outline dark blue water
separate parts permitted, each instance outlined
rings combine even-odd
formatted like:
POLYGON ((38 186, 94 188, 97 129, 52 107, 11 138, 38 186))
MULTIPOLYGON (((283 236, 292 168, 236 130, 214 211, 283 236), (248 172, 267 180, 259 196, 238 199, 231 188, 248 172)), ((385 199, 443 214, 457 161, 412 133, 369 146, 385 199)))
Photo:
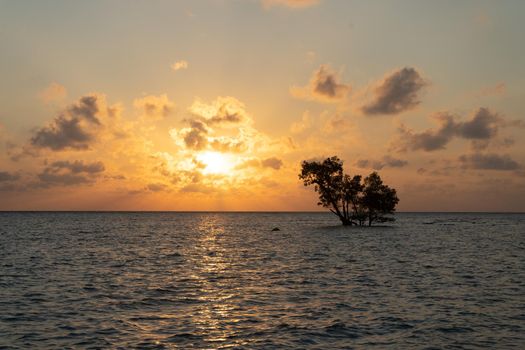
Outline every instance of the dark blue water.
POLYGON ((0 213, 0 348, 13 349, 111 348, 170 349, 327 349, 370 348, 422 349, 525 348, 525 214, 398 214, 398 221, 389 227, 357 228, 341 227, 331 214, 267 213, 0 213))

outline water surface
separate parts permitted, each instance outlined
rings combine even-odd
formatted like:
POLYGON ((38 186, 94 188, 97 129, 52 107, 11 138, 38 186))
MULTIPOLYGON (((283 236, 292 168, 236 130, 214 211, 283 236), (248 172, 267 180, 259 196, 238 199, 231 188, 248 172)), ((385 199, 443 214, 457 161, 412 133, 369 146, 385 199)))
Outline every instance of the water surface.
POLYGON ((333 215, 322 213, 0 213, 0 348, 11 349, 104 348, 179 349, 321 349, 378 348, 420 349, 443 348, 525 348, 525 214, 399 214, 397 222, 388 227, 358 228, 341 227, 333 215))

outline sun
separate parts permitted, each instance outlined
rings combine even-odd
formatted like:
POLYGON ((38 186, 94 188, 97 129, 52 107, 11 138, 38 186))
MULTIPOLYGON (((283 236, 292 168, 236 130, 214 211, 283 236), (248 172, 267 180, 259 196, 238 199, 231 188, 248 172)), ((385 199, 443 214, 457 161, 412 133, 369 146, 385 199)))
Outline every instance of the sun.
POLYGON ((209 151, 198 154, 196 159, 204 164, 203 174, 218 174, 225 175, 231 173, 234 166, 234 161, 230 155, 225 154, 218 152, 209 151))

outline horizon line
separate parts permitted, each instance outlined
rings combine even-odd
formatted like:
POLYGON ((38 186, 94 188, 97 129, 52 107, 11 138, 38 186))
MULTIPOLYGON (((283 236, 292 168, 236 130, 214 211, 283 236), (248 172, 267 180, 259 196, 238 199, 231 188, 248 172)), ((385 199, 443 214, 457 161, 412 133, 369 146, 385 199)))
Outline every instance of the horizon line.
MULTIPOLYGON (((267 210, 0 210, 0 213, 308 213, 323 214, 321 213, 332 214, 328 211, 321 211, 305 210, 303 211, 295 210, 275 211, 267 210)), ((463 214, 525 214, 525 211, 397 211, 394 215, 398 213, 409 214, 425 214, 440 213, 463 214)))

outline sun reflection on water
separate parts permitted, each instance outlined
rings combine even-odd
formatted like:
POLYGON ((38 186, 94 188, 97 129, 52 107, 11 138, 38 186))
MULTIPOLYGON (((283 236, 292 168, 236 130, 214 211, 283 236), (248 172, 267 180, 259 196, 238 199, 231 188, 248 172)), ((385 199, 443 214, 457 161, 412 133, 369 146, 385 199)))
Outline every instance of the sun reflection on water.
POLYGON ((206 340, 212 342, 222 342, 233 336, 234 332, 229 330, 225 323, 225 320, 231 320, 231 313, 234 308, 234 304, 230 300, 235 298, 237 293, 229 287, 229 277, 227 273, 230 267, 230 263, 228 258, 228 254, 223 245, 220 244, 220 240, 224 238, 225 228, 224 218, 217 215, 206 215, 202 217, 198 227, 199 236, 196 248, 202 252, 200 261, 197 261, 195 277, 199 280, 201 287, 200 303, 193 317, 193 321, 198 329, 206 336, 206 340))

